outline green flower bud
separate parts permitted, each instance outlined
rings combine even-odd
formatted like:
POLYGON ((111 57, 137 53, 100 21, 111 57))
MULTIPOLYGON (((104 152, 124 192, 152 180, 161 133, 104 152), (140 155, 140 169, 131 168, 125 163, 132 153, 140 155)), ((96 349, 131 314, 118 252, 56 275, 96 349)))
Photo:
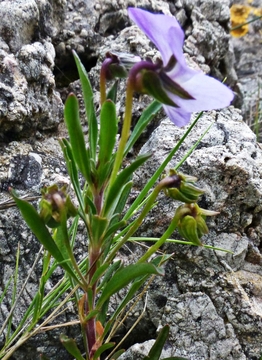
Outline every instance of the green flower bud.
POLYGON ((170 181, 165 188, 165 193, 172 198, 176 200, 178 200, 185 203, 189 203, 196 202, 199 200, 199 196, 203 194, 205 191, 193 185, 195 181, 196 183, 197 179, 197 178, 180 173, 177 173, 174 169, 170 170, 169 177, 174 179, 174 182, 170 181))
POLYGON ((59 191, 57 184, 44 188, 42 191, 42 199, 39 204, 40 210, 40 216, 49 227, 54 228, 59 226, 61 221, 61 211, 64 210, 66 211, 67 218, 71 217, 75 217, 77 214, 77 210, 71 201, 70 197, 66 192, 66 187, 62 187, 59 191))
POLYGON ((206 215, 210 216, 217 215, 219 212, 205 210, 200 208, 196 203, 192 203, 190 204, 186 204, 182 205, 177 208, 175 216, 179 218, 178 225, 178 230, 181 236, 187 240, 198 246, 202 246, 200 238, 209 231, 207 226, 205 220, 206 215))
POLYGON ((189 215, 186 215, 186 216, 182 218, 178 226, 178 230, 181 236, 182 236, 189 241, 196 245, 201 246, 202 246, 202 244, 198 234, 198 231, 196 219, 189 215))

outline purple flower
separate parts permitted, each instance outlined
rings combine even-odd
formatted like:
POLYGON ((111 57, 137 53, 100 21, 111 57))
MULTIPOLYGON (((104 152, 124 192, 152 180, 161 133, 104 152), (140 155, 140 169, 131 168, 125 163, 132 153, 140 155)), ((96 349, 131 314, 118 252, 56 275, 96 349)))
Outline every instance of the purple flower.
POLYGON ((229 105, 234 96, 231 90, 220 82, 206 75, 201 71, 194 70, 188 67, 185 60, 182 49, 184 41, 184 33, 176 19, 174 17, 161 14, 154 14, 138 8, 129 8, 128 11, 129 16, 149 38, 153 42, 160 52, 162 57, 162 63, 155 66, 155 71, 151 63, 152 70, 147 70, 141 72, 140 80, 146 90, 157 99, 155 95, 158 91, 159 87, 152 91, 154 83, 161 84, 162 88, 160 92, 165 92, 165 96, 169 101, 161 101, 168 117, 178 126, 184 126, 190 121, 191 113, 204 110, 220 109, 229 105), (143 76, 149 71, 149 75, 145 79, 145 84, 143 76), (150 78, 153 79, 150 84, 150 78))

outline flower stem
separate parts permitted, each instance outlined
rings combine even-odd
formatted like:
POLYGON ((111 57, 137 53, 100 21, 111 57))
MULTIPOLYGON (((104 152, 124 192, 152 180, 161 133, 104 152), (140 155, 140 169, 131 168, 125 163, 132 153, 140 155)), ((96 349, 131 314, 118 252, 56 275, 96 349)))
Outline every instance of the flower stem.
POLYGON ((129 78, 127 84, 126 97, 126 101, 125 112, 121 136, 117 151, 115 160, 114 165, 110 179, 109 186, 110 189, 115 180, 117 176, 117 174, 121 166, 124 155, 125 147, 129 136, 131 124, 132 115, 133 89, 133 83, 129 78))
POLYGON ((109 255, 106 261, 111 262, 118 250, 123 246, 139 227, 146 216, 151 209, 159 193, 163 188, 168 187, 171 183, 172 185, 173 181, 172 177, 166 177, 157 185, 149 197, 147 202, 141 213, 134 223, 123 237, 117 244, 109 255))
POLYGON ((110 58, 106 58, 102 64, 100 72, 100 99, 101 107, 106 100, 106 82, 108 78, 110 72, 109 71, 109 67, 112 62, 112 59, 110 58))
POLYGON ((146 253, 136 262, 139 263, 140 263, 145 261, 157 251, 166 241, 173 233, 177 227, 179 219, 179 217, 175 214, 168 228, 158 241, 148 249, 146 253))

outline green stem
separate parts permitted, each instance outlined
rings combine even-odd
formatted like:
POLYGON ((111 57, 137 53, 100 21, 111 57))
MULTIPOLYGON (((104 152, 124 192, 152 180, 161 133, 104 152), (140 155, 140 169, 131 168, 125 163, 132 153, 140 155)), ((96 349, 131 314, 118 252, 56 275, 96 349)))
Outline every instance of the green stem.
POLYGON ((60 195, 53 195, 54 199, 55 202, 58 208, 60 213, 61 227, 63 238, 64 243, 67 250, 68 255, 71 262, 72 267, 74 268, 80 279, 78 282, 79 286, 81 286, 83 290, 87 290, 88 288, 88 284, 81 271, 78 265, 74 256, 72 247, 70 241, 68 232, 67 227, 67 216, 66 212, 65 205, 60 195))
POLYGON ((157 185, 149 197, 147 202, 141 213, 135 221, 128 231, 124 236, 116 245, 106 260, 106 261, 110 263, 114 258, 119 249, 124 245, 139 227, 146 216, 151 209, 159 193, 163 188, 168 187, 171 183, 172 185, 173 181, 172 177, 166 177, 157 185))
POLYGON ((72 265, 75 270, 80 278, 82 282, 82 284, 79 280, 79 285, 81 286, 83 290, 88 288, 88 284, 86 281, 86 280, 82 274, 80 269, 79 268, 73 253, 69 239, 65 237, 64 239, 66 248, 72 265))
POLYGON ((110 179, 109 187, 110 189, 115 180, 117 176, 117 174, 121 166, 124 155, 125 147, 129 136, 131 124, 132 114, 133 90, 133 82, 129 78, 127 83, 126 98, 125 115, 124 117, 122 131, 120 140, 117 151, 115 160, 114 165, 110 179))
POLYGON ((102 106, 106 99, 106 80, 105 71, 104 67, 101 67, 100 76, 100 102, 101 106, 102 106))
POLYGON ((168 228, 158 241, 147 250, 147 252, 136 262, 139 263, 144 262, 151 256, 155 253, 157 252, 157 251, 166 241, 173 233, 177 227, 179 219, 179 216, 175 214, 168 228))
MULTIPOLYGON (((168 164, 172 159, 186 138, 190 133, 203 113, 204 112, 200 112, 196 118, 176 145, 171 151, 163 162, 158 168, 141 191, 139 195, 129 208, 122 220, 129 220, 138 207, 146 196, 168 164)), ((213 122, 204 133, 198 140, 185 156, 176 166, 174 169, 177 170, 192 152, 213 124, 213 122)))

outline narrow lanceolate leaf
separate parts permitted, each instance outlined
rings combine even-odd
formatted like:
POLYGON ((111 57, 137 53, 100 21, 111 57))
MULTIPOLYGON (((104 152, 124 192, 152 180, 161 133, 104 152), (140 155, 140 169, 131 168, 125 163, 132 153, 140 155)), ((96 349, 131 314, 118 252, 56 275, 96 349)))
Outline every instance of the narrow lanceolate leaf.
POLYGON ((98 268, 95 272, 90 281, 90 286, 93 286, 103 275, 109 267, 109 264, 107 263, 105 263, 98 267, 98 268))
MULTIPOLYGON (((112 315, 110 319, 111 322, 113 322, 121 311, 134 296, 134 295, 145 283, 148 278, 151 274, 147 274, 143 276, 136 279, 129 288, 127 293, 112 315)), ((155 258, 152 260, 152 264, 158 267, 172 257, 172 255, 162 255, 164 256, 159 256, 155 258)), ((109 330, 105 327, 105 331, 109 330)))
POLYGON ((161 330, 154 344, 150 350, 149 354, 145 357, 144 358, 143 360, 159 360, 162 351, 166 341, 168 337, 169 331, 169 327, 170 326, 166 325, 161 330))
POLYGON ((24 200, 18 198, 12 190, 12 195, 24 219, 31 230, 40 242, 45 248, 57 261, 72 277, 76 279, 76 277, 70 266, 68 264, 57 246, 49 232, 44 222, 39 215, 35 209, 31 204, 24 200))
POLYGON ((117 360, 125 351, 126 350, 122 349, 116 352, 111 356, 109 360, 117 360))
POLYGON ((107 100, 103 103, 100 115, 100 125, 99 148, 99 162, 101 166, 109 161, 111 157, 114 147, 118 128, 117 125, 117 119, 115 105, 111 100, 107 100))
POLYGON ((109 99, 113 101, 115 103, 116 103, 117 97, 118 84, 118 80, 117 79, 111 88, 108 92, 107 95, 107 99, 109 99))
POLYGON ((112 209, 115 209, 116 205, 117 205, 122 192, 122 190, 126 183, 131 177, 135 170, 140 166, 146 161, 148 160, 151 155, 146 154, 138 157, 137 158, 132 164, 128 166, 118 175, 109 192, 106 198, 105 202, 104 215, 108 214, 110 211, 111 215, 113 213, 112 209))
POLYGON ((66 163, 68 172, 73 186, 80 205, 83 210, 83 201, 81 193, 79 180, 78 173, 75 161, 72 153, 72 149, 70 144, 66 139, 62 139, 60 140, 60 144, 66 163))
POLYGON ((77 54, 73 51, 74 58, 76 63, 82 87, 83 95, 84 100, 89 132, 89 145, 91 156, 95 161, 96 157, 96 149, 97 145, 98 129, 97 120, 95 114, 95 110, 93 98, 94 97, 91 85, 86 71, 77 54))
POLYGON ((62 334, 60 337, 60 341, 61 341, 63 345, 70 354, 77 360, 85 360, 85 359, 81 354, 81 353, 76 344, 74 340, 70 338, 69 338, 65 335, 62 334))
POLYGON ((155 100, 144 110, 135 127, 129 139, 125 149, 125 155, 130 151, 132 147, 138 139, 148 124, 161 108, 162 104, 155 100))
POLYGON ((105 351, 111 348, 116 344, 112 342, 111 342, 109 343, 108 343, 101 345, 95 353, 93 357, 93 360, 95 360, 99 359, 101 354, 105 351))
POLYGON ((79 113, 79 106, 78 101, 75 95, 71 93, 66 100, 64 113, 65 121, 69 134, 73 157, 78 166, 79 169, 89 183, 91 183, 90 168, 90 160, 86 148, 82 127, 80 122, 79 113))
POLYGON ((164 360, 190 360, 190 359, 182 357, 169 357, 167 358, 162 359, 164 360))
POLYGON ((107 299, 134 280, 141 276, 148 275, 146 274, 151 274, 164 275, 163 269, 158 268, 153 265, 149 263, 143 263, 139 264, 133 264, 126 267, 122 269, 115 273, 106 285, 99 299, 97 305, 98 310, 107 299))

